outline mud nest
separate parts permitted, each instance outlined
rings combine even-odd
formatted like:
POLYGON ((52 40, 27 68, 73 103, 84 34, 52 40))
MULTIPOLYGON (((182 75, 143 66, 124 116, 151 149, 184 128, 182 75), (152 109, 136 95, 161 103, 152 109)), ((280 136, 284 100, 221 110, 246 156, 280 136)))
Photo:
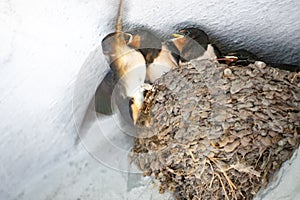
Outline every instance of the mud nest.
POLYGON ((259 189, 267 185, 272 176, 299 146, 300 120, 300 82, 299 74, 277 69, 267 66, 261 62, 257 62, 246 67, 236 66, 219 65, 206 61, 192 61, 192 62, 168 73, 155 82, 153 89, 146 96, 142 115, 139 120, 140 128, 137 132, 134 147, 130 155, 131 160, 143 171, 145 176, 154 176, 160 183, 159 192, 172 191, 175 199, 252 199, 259 189))

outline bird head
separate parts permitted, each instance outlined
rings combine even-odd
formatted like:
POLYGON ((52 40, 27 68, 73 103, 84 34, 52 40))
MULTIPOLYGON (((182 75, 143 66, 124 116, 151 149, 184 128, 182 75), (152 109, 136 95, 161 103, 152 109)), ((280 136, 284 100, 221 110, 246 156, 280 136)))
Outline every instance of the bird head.
POLYGON ((200 36, 202 36, 204 40, 209 40, 208 35, 202 30, 197 28, 191 27, 193 28, 187 28, 181 29, 178 31, 176 32, 174 37, 188 37, 192 39, 196 39, 200 36))
POLYGON ((130 115, 133 121, 134 125, 136 125, 138 119, 140 115, 140 114, 144 99, 143 93, 139 92, 134 95, 136 96, 130 98, 129 101, 129 109, 130 115))
POLYGON ((179 32, 172 34, 173 38, 172 41, 180 52, 182 52, 182 50, 186 44, 187 43, 187 39, 184 34, 183 34, 179 32))
POLYGON ((154 59, 158 56, 161 51, 162 47, 162 43, 163 41, 150 30, 142 29, 131 30, 130 34, 132 34, 132 40, 127 43, 128 45, 129 46, 141 52, 144 57, 146 61, 146 64, 152 63, 154 59))
POLYGON ((176 33, 172 34, 174 43, 178 42, 177 43, 179 47, 183 48, 184 45, 191 41, 195 42, 199 44, 204 48, 206 49, 208 44, 209 44, 209 38, 207 34, 202 30, 197 28, 192 27, 190 28, 186 28, 178 30, 176 33))
POLYGON ((102 43, 102 50, 104 55, 107 56, 112 57, 117 54, 118 54, 118 52, 122 50, 122 47, 132 40, 132 35, 128 33, 118 32, 114 32, 107 35, 107 36, 103 38, 102 43))

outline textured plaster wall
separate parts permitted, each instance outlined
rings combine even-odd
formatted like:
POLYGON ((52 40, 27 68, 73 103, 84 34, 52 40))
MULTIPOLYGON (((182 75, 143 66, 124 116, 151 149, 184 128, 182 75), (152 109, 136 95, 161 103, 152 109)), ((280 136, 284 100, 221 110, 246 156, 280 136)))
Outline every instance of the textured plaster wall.
MULTIPOLYGON (((117 166, 111 163, 120 161, 127 154, 114 151, 101 136, 97 135, 89 140, 88 152, 83 144, 74 145, 81 124, 88 128, 83 138, 88 138, 94 127, 99 126, 110 135, 121 139, 119 127, 115 123, 115 118, 106 119, 99 124, 92 120, 83 120, 89 103, 96 86, 103 77, 108 68, 99 48, 101 40, 105 35, 113 30, 113 26, 117 2, 110 0, 63 0, 2 0, 0 4, 0 146, 0 199, 142 199, 157 198, 155 192, 147 190, 149 181, 110 168, 117 166), (108 166, 88 153, 97 152, 108 166), (77 98, 73 101, 74 90, 77 98)), ((255 0, 251 1, 231 0, 192 1, 126 0, 124 20, 126 27, 146 26, 165 36, 174 31, 178 24, 196 24, 202 27, 220 47, 224 51, 242 48, 250 50, 266 61, 300 64, 300 23, 300 1, 296 0, 255 0)), ((284 176, 278 179, 278 187, 264 195, 264 199, 297 199, 300 186, 299 157, 283 171, 284 176)), ((119 143, 127 144, 125 139, 119 143)))

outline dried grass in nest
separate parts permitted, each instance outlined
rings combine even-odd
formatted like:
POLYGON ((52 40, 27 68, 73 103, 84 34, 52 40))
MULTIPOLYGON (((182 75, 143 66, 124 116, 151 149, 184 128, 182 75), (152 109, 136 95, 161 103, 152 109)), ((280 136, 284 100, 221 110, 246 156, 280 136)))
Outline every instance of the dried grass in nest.
POLYGON ((174 192, 175 199, 252 199, 259 189, 266 186, 273 174, 279 169, 283 162, 290 158, 299 145, 300 109, 300 85, 299 74, 276 69, 268 66, 261 62, 257 62, 246 67, 237 66, 217 65, 207 61, 192 61, 192 62, 168 73, 155 82, 153 91, 149 91, 145 99, 144 112, 139 121, 141 128, 137 134, 134 147, 131 153, 131 159, 146 175, 155 177, 160 183, 159 189, 162 193, 167 190, 174 192))

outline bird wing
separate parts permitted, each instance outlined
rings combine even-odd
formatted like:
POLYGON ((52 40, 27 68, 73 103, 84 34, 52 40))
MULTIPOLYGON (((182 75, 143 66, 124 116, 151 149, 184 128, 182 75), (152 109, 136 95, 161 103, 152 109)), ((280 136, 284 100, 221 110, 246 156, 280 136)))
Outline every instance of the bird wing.
POLYGON ((168 50, 172 53, 171 54, 175 60, 178 65, 180 58, 180 52, 179 50, 174 43, 170 40, 167 41, 163 44, 166 45, 167 49, 170 49, 168 50))
POLYGON ((196 41, 192 39, 189 39, 183 48, 181 54, 181 58, 182 56, 183 61, 188 61, 197 58, 201 56, 206 52, 207 44, 203 46, 196 41))
POLYGON ((112 70, 110 70, 106 75, 98 87, 95 93, 95 108, 96 112, 101 113, 107 115, 111 115, 112 113, 111 102, 111 98, 113 90, 115 86, 116 82, 114 78, 114 75, 112 70))

